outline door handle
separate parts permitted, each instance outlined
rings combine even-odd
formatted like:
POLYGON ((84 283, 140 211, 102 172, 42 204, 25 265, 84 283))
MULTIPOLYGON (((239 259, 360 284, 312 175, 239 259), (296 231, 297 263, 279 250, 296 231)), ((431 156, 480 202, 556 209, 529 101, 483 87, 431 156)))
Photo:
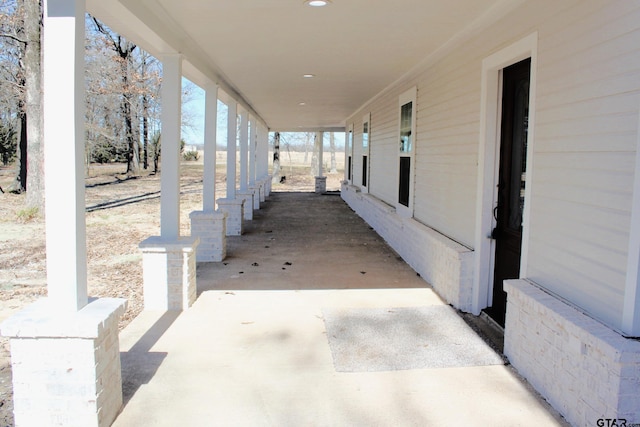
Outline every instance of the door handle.
POLYGON ((488 237, 493 240, 497 240, 499 237, 500 232, 498 228, 499 227, 494 227, 490 235, 488 237))
POLYGON ((496 205, 493 210, 493 216, 496 221, 498 220, 497 216, 498 210, 498 206, 496 205))

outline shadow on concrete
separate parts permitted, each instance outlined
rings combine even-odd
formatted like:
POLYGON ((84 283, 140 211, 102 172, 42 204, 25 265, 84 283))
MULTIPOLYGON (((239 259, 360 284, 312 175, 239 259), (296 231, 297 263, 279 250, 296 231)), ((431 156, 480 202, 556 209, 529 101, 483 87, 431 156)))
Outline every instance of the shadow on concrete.
POLYGON ((125 406, 142 385, 147 384, 154 376, 167 355, 167 352, 154 352, 150 351, 153 347, 174 322, 181 313, 180 311, 168 311, 161 316, 136 343, 128 351, 120 353, 121 361, 121 367, 123 386, 123 402, 125 406))

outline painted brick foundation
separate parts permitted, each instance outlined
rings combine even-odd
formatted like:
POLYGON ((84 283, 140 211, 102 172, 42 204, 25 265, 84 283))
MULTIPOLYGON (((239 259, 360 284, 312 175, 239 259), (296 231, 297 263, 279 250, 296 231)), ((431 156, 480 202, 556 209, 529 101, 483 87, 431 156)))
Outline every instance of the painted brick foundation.
POLYGON ((191 235, 199 238, 200 242, 197 248, 196 257, 196 262, 222 262, 226 257, 226 222, 227 214, 223 212, 213 212, 195 211, 190 213, 191 225, 191 235))
POLYGON ((244 200, 241 198, 232 199, 226 198, 217 199, 218 210, 227 214, 226 223, 226 236, 239 236, 243 234, 244 211, 244 200))
POLYGON ((147 239, 139 245, 143 255, 144 306, 146 310, 184 310, 191 306, 196 298, 196 252, 199 242, 198 237, 182 237, 177 241, 171 242, 165 241, 160 237, 155 236, 147 239))
POLYGON ((270 194, 272 190, 272 181, 273 177, 272 175, 268 175, 264 181, 265 195, 265 197, 268 197, 270 194))
POLYGON ((110 426, 123 404, 118 328, 118 323, 126 308, 126 300, 105 298, 92 301, 78 312, 70 313, 57 312, 48 298, 38 301, 4 322, 1 327, 2 335, 10 337, 15 421, 15 426, 110 426))
POLYGON ((315 193, 320 194, 325 193, 326 191, 326 182, 327 178, 323 176, 324 177, 315 177, 315 193))
POLYGON ((256 183, 255 185, 250 187, 249 189, 253 194, 253 210, 259 210, 260 208, 261 197, 260 195, 261 191, 261 187, 260 183, 256 183))
POLYGON ((360 193, 359 188, 342 182, 342 197, 353 210, 360 216, 415 270, 429 283, 440 296, 455 307, 465 311, 471 311, 472 297, 474 252, 430 228, 410 218, 404 218, 396 214, 395 208, 368 194, 360 193))
POLYGON ((237 198, 243 200, 244 204, 243 205, 243 219, 249 221, 253 220, 254 191, 250 190, 240 191, 237 194, 237 198))
POLYGON ((626 338, 525 280, 508 280, 504 286, 508 295, 505 331, 505 343, 504 352, 512 364, 573 426, 595 426, 600 418, 624 418, 629 423, 640 423, 640 341, 626 338))

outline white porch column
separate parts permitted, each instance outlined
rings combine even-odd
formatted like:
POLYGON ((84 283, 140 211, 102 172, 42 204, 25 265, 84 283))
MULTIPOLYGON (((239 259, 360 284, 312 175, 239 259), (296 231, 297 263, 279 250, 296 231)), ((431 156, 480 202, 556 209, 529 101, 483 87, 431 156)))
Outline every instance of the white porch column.
POLYGON ((211 83, 205 87, 205 109, 204 140, 204 156, 203 201, 203 212, 215 212, 215 199, 216 157, 217 129, 218 103, 218 85, 211 83))
POLYGON ((163 78, 161 90, 162 108, 161 114, 162 146, 161 200, 161 237, 168 240, 174 241, 178 240, 180 233, 180 156, 181 118, 181 100, 182 58, 180 54, 166 54, 162 56, 163 72, 163 78))
MULTIPOLYGON (((258 163, 260 172, 259 174, 260 178, 264 183, 264 188, 263 195, 265 199, 269 196, 271 189, 271 177, 269 173, 269 132, 267 126, 260 126, 259 130, 258 149, 259 154, 258 157, 258 163)), ((261 195, 261 202, 265 201, 261 195)))
POLYGON ((244 207, 243 218, 246 220, 253 220, 253 191, 249 189, 248 182, 248 148, 249 144, 248 135, 248 127, 249 123, 248 118, 248 112, 242 111, 240 114, 240 188, 238 192, 238 198, 244 200, 244 207))
POLYGON ((256 163, 257 143, 257 120, 251 115, 249 123, 250 127, 249 146, 249 189, 253 191, 253 210, 260 210, 260 194, 262 191, 262 184, 257 181, 257 167, 256 163))
POLYGON ((162 130, 162 145, 161 204, 161 223, 160 236, 152 236, 139 244, 143 254, 144 303, 147 310, 183 310, 191 306, 196 297, 196 249, 199 243, 198 237, 180 237, 180 152, 181 118, 182 68, 182 56, 176 53, 168 53, 161 56, 163 67, 161 124, 162 130))
POLYGON ((240 191, 246 191, 248 187, 248 113, 244 111, 240 113, 240 185, 240 191))
POLYGON ((203 187, 203 210, 191 212, 190 216, 192 236, 197 236, 200 240, 196 253, 196 262, 220 262, 226 258, 226 212, 215 212, 215 191, 216 157, 218 101, 218 85, 210 83, 205 88, 204 168, 203 187))
POLYGON ((87 288, 85 203, 85 193, 83 163, 84 139, 84 107, 85 103, 84 78, 84 17, 85 5, 83 1, 48 1, 46 16, 47 29, 43 47, 45 54, 43 67, 44 75, 44 133, 46 141, 44 145, 46 187, 45 192, 46 248, 48 293, 56 309, 73 312, 81 309, 88 303, 87 288))
POLYGON ((10 337, 13 381, 15 425, 107 426, 112 423, 122 404, 122 392, 118 334, 118 322, 126 307, 126 301, 121 299, 100 299, 88 303, 87 286, 84 160, 84 38, 85 0, 44 0, 44 34, 43 47, 45 194, 47 276, 49 297, 34 303, 4 322, 0 327, 2 335, 10 337))
POLYGON ((315 193, 326 193, 326 178, 323 174, 323 154, 324 142, 323 144, 324 132, 316 132, 316 143, 318 147, 318 175, 315 179, 315 193))
POLYGON ((226 236, 233 236, 241 235, 243 230, 243 221, 244 213, 243 208, 245 202, 241 199, 237 198, 236 183, 236 161, 237 139, 237 129, 238 125, 237 118, 237 104, 234 100, 230 100, 228 107, 227 140, 227 185, 226 198, 217 200, 220 211, 227 213, 226 226, 226 236))
POLYGON ((256 118, 252 116, 249 121, 250 125, 249 150, 249 186, 255 186, 256 182, 257 173, 256 168, 256 161, 257 139, 257 123, 256 118))
POLYGON ((237 129, 238 125, 237 120, 237 103, 232 100, 228 106, 227 140, 227 186, 226 199, 235 199, 236 195, 236 161, 237 139, 237 129))

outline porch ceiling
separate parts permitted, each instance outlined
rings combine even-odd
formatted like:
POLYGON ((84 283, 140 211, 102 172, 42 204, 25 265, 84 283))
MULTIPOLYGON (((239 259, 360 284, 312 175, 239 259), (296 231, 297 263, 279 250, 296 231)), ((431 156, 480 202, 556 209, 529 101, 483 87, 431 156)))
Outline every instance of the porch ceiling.
POLYGON ((240 100, 245 108, 254 110, 272 130, 326 129, 344 127, 344 120, 367 101, 460 34, 483 25, 520 0, 334 0, 328 7, 316 8, 308 7, 299 0, 87 0, 88 11, 153 54, 179 50, 185 57, 184 74, 200 86, 208 80, 219 83, 224 91, 240 100), (305 73, 315 74, 315 78, 302 78, 305 73))

